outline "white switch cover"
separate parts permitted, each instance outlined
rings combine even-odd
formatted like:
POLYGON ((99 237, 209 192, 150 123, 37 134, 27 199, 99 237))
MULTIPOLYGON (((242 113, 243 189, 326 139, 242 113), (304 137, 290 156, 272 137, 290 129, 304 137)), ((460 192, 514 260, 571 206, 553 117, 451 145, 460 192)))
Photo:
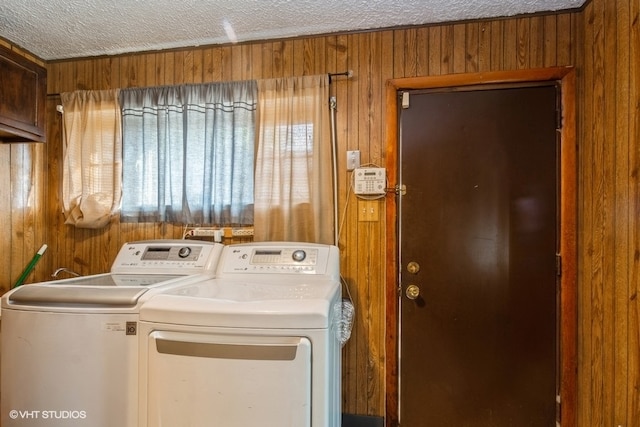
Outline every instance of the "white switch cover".
POLYGON ((359 149, 354 151, 347 151, 347 171, 351 171, 359 167, 360 165, 360 153, 359 149))

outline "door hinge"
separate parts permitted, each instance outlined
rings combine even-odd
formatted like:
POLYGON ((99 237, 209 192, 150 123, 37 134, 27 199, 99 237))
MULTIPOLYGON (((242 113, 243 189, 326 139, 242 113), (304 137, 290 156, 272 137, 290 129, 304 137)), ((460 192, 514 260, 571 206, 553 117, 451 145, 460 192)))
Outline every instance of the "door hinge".
POLYGON ((556 85, 556 130, 561 130, 563 125, 563 115, 562 104, 561 87, 558 83, 558 85, 556 85))
POLYGON ((560 427, 561 425, 561 404, 562 406, 561 398, 560 394, 556 394, 556 427, 560 427))
POLYGON ((562 275, 562 258, 560 254, 556 254, 556 275, 559 277, 563 276, 562 275))

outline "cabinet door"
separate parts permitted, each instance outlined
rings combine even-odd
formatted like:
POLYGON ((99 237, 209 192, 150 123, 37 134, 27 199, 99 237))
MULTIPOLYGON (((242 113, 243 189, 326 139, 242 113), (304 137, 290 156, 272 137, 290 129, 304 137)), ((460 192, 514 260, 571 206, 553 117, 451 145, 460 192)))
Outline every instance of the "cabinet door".
POLYGON ((0 45, 0 140, 4 142, 25 142, 34 141, 45 142, 44 109, 46 94, 46 69, 31 61, 0 45))

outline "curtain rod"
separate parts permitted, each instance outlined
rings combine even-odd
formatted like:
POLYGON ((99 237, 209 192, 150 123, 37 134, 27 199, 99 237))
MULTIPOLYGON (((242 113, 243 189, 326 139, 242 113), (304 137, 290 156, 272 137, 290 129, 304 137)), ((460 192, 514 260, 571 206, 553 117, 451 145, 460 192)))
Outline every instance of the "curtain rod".
POLYGON ((329 78, 329 82, 331 85, 332 81, 332 78, 335 77, 341 76, 345 76, 348 78, 354 77, 353 76, 353 71, 351 70, 349 70, 344 72, 338 73, 330 73, 328 74, 329 78))
MULTIPOLYGON (((328 73, 329 79, 329 83, 332 83, 332 78, 335 77, 344 76, 348 78, 349 78, 353 77, 353 73, 352 69, 347 71, 338 73, 328 73)), ((50 97, 58 97, 62 94, 58 93, 49 93, 45 96, 50 97)))

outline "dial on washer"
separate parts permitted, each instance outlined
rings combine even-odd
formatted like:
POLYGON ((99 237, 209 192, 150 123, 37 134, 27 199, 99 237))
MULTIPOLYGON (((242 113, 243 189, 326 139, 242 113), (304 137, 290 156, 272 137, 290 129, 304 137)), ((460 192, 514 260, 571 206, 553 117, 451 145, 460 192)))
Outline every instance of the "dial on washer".
POLYGON ((299 262, 303 261, 306 257, 306 252, 303 250, 295 250, 292 254, 292 256, 293 260, 299 262))

